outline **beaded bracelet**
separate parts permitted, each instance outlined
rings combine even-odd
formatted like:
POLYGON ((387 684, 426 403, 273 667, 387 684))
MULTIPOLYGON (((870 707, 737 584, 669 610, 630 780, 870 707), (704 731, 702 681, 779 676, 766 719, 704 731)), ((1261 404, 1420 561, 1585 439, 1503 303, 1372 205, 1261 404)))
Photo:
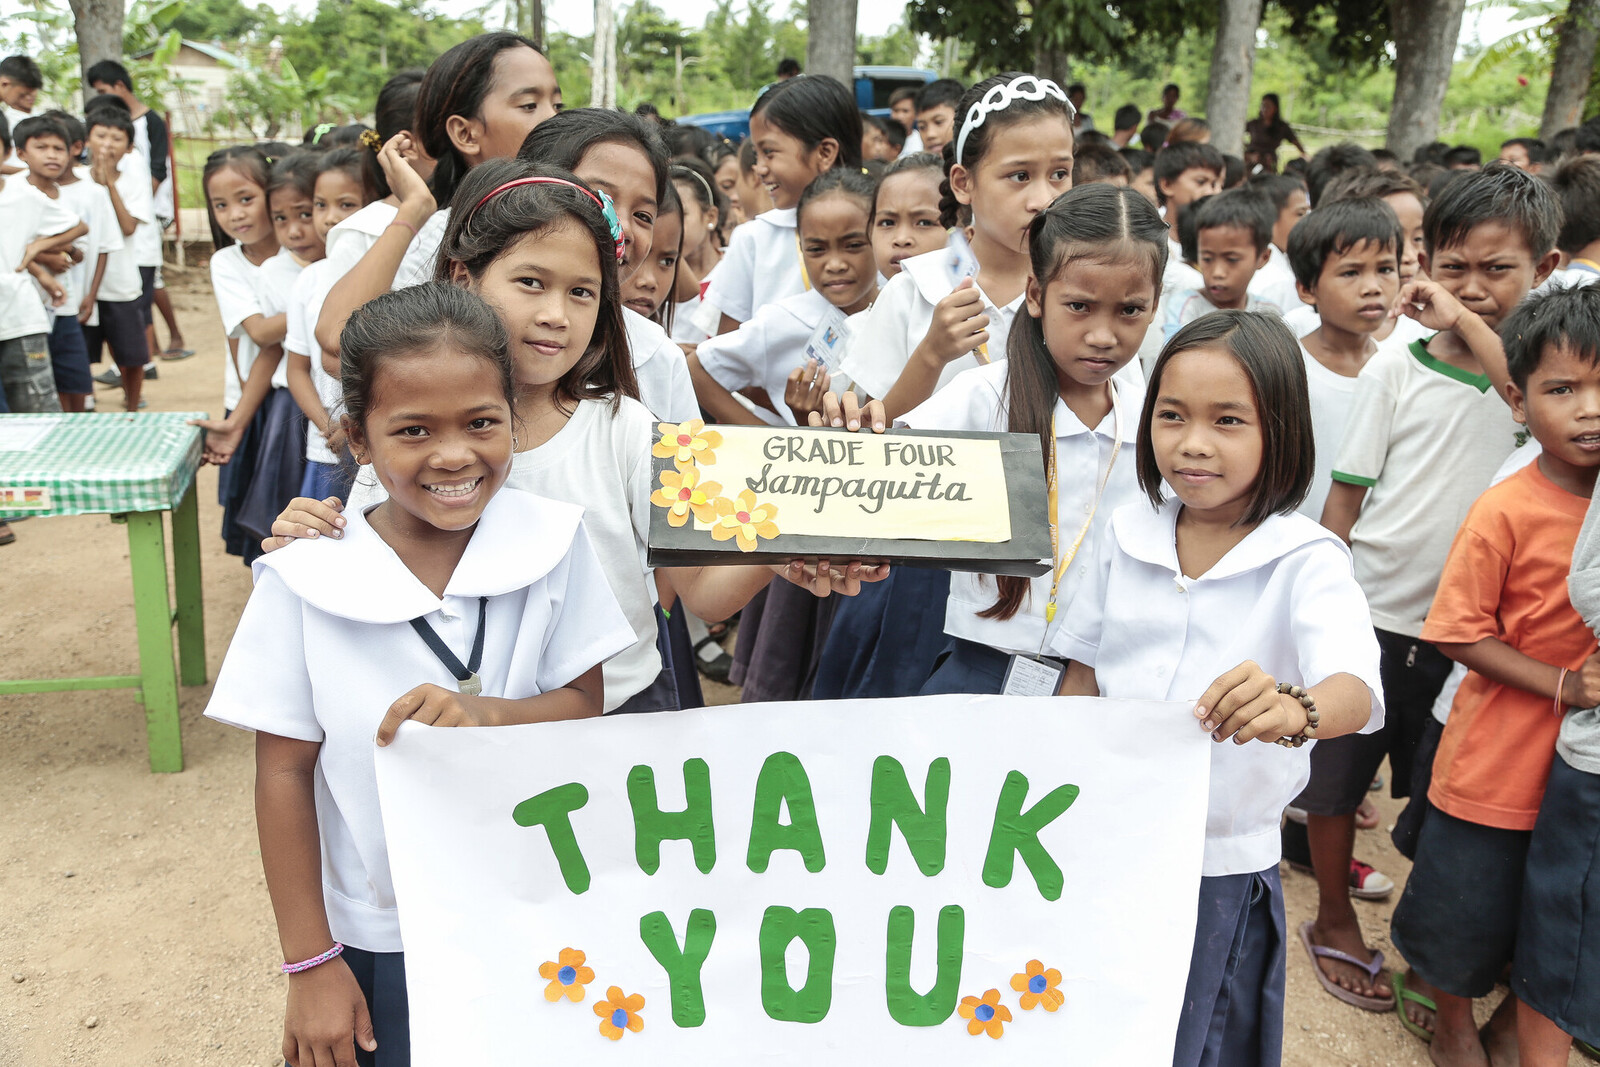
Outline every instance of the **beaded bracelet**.
POLYGON ((333 959, 343 953, 344 947, 341 943, 335 942, 330 949, 319 955, 298 963, 284 963, 281 967, 282 972, 286 974, 296 974, 314 968, 333 959))
POLYGON ((1278 693, 1288 695, 1299 702, 1305 710, 1307 721, 1302 731, 1295 735, 1276 739, 1275 743, 1285 747, 1299 748, 1308 740, 1315 740, 1320 720, 1314 697, 1301 687, 1287 683, 1279 683, 1276 688, 1278 693))

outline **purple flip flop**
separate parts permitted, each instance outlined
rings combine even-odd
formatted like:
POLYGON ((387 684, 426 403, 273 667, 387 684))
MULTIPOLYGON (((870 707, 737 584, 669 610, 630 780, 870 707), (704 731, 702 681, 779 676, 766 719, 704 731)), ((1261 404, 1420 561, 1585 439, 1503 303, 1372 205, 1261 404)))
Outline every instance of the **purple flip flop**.
POLYGON ((1393 995, 1382 997, 1364 996, 1343 988, 1326 974, 1317 962, 1321 958, 1329 958, 1350 964, 1367 973, 1373 981, 1383 969, 1384 955, 1376 950, 1370 962, 1364 962, 1347 953, 1312 943, 1311 937, 1314 921, 1308 920, 1299 925, 1300 938, 1310 958, 1315 976, 1326 991, 1339 1000, 1363 1010, 1382 1013, 1391 1012, 1396 1007, 1393 995))

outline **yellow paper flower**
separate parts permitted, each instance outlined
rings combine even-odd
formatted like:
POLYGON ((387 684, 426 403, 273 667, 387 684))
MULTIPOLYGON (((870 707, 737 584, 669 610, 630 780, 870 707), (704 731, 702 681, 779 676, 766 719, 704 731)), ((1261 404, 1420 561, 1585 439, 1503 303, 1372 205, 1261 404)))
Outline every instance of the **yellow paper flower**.
POLYGON ((564 997, 573 1002, 579 1002, 585 998, 585 985, 595 979, 594 971, 585 964, 586 956, 583 951, 564 947, 558 954, 558 961, 546 961, 539 968, 540 977, 550 980, 545 990, 546 1001, 555 1002, 564 997))
POLYGON ((974 1037, 985 1032, 993 1039, 998 1039, 1003 1035, 1004 1024, 1013 1020, 1008 1008, 999 1003, 1000 993, 998 989, 989 989, 981 998, 970 996, 964 997, 957 1008, 960 1017, 969 1020, 967 1027, 968 1033, 974 1037))
POLYGON ((774 519, 778 511, 775 505, 758 503, 752 490, 743 490, 735 500, 720 496, 715 502, 717 517, 711 528, 712 539, 720 541, 736 538, 739 549, 746 552, 755 551, 758 538, 771 540, 781 533, 774 519))
POLYGON ((1057 988, 1062 978, 1060 971, 1053 968, 1045 970, 1040 960, 1032 960, 1026 966, 1025 971, 1014 974, 1011 979, 1011 988, 1021 994, 1019 1004, 1022 1010, 1032 1010, 1040 1005, 1048 1012, 1055 1012, 1064 1002, 1064 994, 1057 988))
POLYGON ((600 1017, 599 1032, 612 1041, 620 1040, 624 1031, 641 1032, 645 1024, 639 1014, 646 1000, 639 993, 626 997, 620 987, 613 986, 608 989, 607 999, 594 1005, 595 1014, 600 1017))
POLYGON ((715 462, 714 449, 722 444, 722 436, 718 431, 706 430, 704 420, 694 419, 681 424, 659 423, 658 430, 661 435, 651 452, 655 457, 672 458, 680 469, 698 464, 709 465, 715 462))
POLYGON ((660 473, 661 487, 650 496, 653 505, 669 509, 668 523, 674 527, 684 526, 691 512, 700 522, 712 523, 716 518, 715 500, 723 490, 719 483, 711 482, 700 484, 700 471, 692 465, 680 470, 667 470, 660 473))

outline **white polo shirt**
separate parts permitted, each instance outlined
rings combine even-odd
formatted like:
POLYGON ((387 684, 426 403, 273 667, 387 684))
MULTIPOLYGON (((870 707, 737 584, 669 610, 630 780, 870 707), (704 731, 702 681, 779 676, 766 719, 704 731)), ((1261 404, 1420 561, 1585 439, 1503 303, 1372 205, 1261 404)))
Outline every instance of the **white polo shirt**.
POLYGON ((696 354, 704 370, 730 393, 749 388, 762 388, 773 401, 782 424, 796 425, 794 414, 783 400, 790 372, 805 364, 804 349, 821 323, 832 315, 842 324, 846 320, 835 314, 834 305, 813 289, 761 307, 735 331, 707 339, 696 346, 696 354))
MULTIPOLYGON (((901 272, 888 281, 852 336, 850 348, 844 360, 844 371, 867 395, 878 398, 887 396, 931 327, 935 306, 954 289, 950 254, 941 249, 903 260, 901 272)), ((986 356, 970 352, 944 366, 936 388, 940 390, 962 372, 984 364, 1004 362, 1009 332, 1025 297, 1022 293, 1001 309, 973 281, 989 320, 986 356)))
MULTIPOLYGON (((1378 648, 1347 548, 1328 530, 1298 514, 1268 517, 1200 578, 1184 577, 1176 556, 1175 523, 1182 505, 1173 497, 1158 510, 1140 501, 1116 511, 1086 580, 1053 643, 1056 653, 1094 668, 1101 695, 1111 698, 1176 700, 1172 730, 1199 730, 1191 706, 1220 675, 1249 659, 1279 681, 1311 687, 1340 672, 1360 679, 1370 691, 1371 717, 1361 733, 1375 732, 1384 723, 1378 648)), ((1203 875, 1209 877, 1259 872, 1277 865, 1281 855, 1279 829, 1282 812, 1309 780, 1310 745, 1295 750, 1256 740, 1242 746, 1229 741, 1213 745, 1203 875)), ((1159 782, 1161 768, 1151 767, 1151 782, 1159 782)))
MULTIPOLYGON (((640 402, 624 398, 614 414, 608 400, 582 400, 567 423, 547 443, 515 455, 507 486, 584 507, 585 523, 611 590, 635 636, 632 644, 605 663, 605 710, 610 712, 654 682, 663 668, 657 647, 656 590, 646 558, 654 477, 650 452, 657 422, 640 402)), ((369 506, 386 496, 369 466, 361 467, 347 501, 346 514, 369 506)), ((532 546, 544 535, 531 526, 522 536, 532 546)))
MULTIPOLYGON (((1093 546, 1103 537, 1111 516, 1119 507, 1141 498, 1135 474, 1137 430, 1145 393, 1142 382, 1117 378, 1114 409, 1091 431, 1057 396, 1053 413, 1059 474, 1056 515, 1059 551, 1064 558, 1087 521, 1087 532, 1059 586, 1055 621, 1048 624, 1045 617, 1052 573, 1032 579, 1027 600, 1012 619, 979 618, 978 614, 996 603, 998 589, 993 576, 953 571, 945 619, 945 633, 1011 653, 1032 655, 1049 650, 1054 633, 1068 617, 1094 557, 1093 546), (1119 435, 1121 443, 1097 508, 1096 494, 1119 435)), ((898 420, 896 424, 926 430, 1008 431, 1009 410, 1007 363, 999 363, 966 371, 924 403, 898 420)))
POLYGON ((758 308, 806 290, 805 273, 796 230, 796 208, 770 210, 735 228, 724 256, 708 277, 704 297, 732 319, 741 323, 750 319, 758 308))
POLYGON ((684 352, 669 336, 661 325, 624 306, 622 314, 642 402, 658 419, 680 423, 700 417, 698 405, 684 352))
POLYGON ((612 597, 582 523, 582 509, 503 487, 486 507, 441 599, 425 587, 354 508, 342 540, 302 540, 255 561, 256 582, 217 678, 205 715, 229 725, 320 744, 315 780, 325 903, 334 939, 375 953, 403 950, 374 771, 375 731, 393 701, 424 682, 455 690, 454 678, 408 623, 421 616, 464 663, 476 636, 481 597, 487 597, 485 638, 480 673, 485 697, 527 698, 561 688, 628 644, 632 637, 612 597))

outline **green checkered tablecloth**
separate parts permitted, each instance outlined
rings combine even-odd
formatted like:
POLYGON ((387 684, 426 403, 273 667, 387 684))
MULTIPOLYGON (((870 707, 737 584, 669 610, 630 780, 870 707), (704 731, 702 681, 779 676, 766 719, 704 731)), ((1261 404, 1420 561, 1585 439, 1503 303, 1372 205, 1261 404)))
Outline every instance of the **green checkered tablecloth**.
POLYGON ((201 458, 203 431, 186 423, 189 419, 207 417, 202 412, 0 414, 0 514, 64 515, 158 511, 177 507, 193 480, 201 458))

